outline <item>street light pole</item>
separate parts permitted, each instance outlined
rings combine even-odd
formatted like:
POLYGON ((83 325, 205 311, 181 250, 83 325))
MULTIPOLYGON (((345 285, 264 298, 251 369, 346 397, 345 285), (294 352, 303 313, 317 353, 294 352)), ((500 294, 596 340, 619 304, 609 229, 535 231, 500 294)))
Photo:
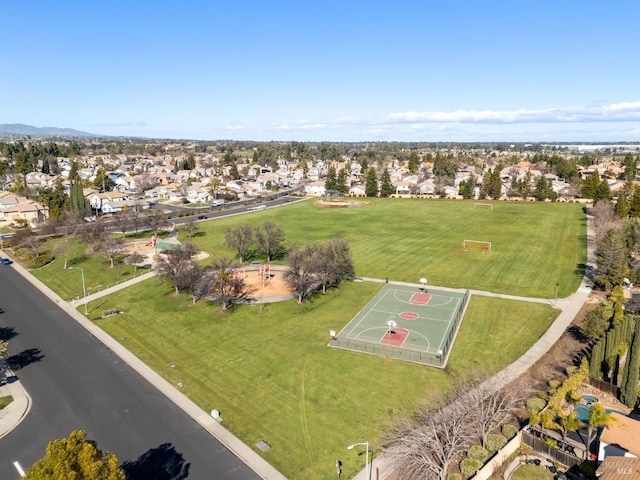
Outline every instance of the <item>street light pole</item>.
POLYGON ((87 307, 87 299, 85 283, 84 271, 83 268, 79 267, 69 267, 69 269, 77 269, 81 271, 82 285, 83 289, 84 305, 84 312, 86 316, 88 314, 87 307))
POLYGON ((347 449, 351 450, 352 449, 356 446, 361 445, 365 445, 366 447, 365 471, 365 480, 370 480, 369 458, 369 443, 368 441, 366 442, 356 443, 348 446, 347 449))

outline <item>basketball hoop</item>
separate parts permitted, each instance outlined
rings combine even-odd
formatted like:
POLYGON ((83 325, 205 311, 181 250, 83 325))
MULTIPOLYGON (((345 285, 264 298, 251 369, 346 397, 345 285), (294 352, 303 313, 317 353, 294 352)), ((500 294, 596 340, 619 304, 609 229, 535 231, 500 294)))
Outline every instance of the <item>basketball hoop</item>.
POLYGON ((391 336, 393 333, 392 328, 393 328, 397 327, 397 323, 393 320, 389 320, 387 323, 388 327, 388 341, 390 345, 391 343, 391 336))

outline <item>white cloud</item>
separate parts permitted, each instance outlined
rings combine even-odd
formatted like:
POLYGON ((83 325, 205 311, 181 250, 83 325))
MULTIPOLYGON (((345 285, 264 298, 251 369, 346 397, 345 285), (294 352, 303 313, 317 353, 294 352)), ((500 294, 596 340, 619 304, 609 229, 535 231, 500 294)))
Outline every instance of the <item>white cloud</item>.
POLYGON ((393 113, 389 115, 387 120, 392 123, 473 123, 496 124, 527 123, 572 123, 595 122, 617 122, 640 121, 640 101, 603 105, 595 105, 572 107, 564 107, 536 110, 521 109, 509 111, 495 111, 487 110, 481 111, 460 109, 448 112, 413 111, 393 113))

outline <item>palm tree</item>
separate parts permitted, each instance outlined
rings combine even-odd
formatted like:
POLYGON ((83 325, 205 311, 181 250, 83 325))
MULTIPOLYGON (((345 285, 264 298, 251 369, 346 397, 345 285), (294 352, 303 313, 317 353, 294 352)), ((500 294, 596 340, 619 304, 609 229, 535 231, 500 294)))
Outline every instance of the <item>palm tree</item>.
POLYGON ((604 405, 598 402, 592 404, 589 409, 587 425, 587 443, 586 456, 585 460, 588 460, 590 454, 591 446, 597 435, 598 430, 600 427, 604 427, 612 425, 618 422, 618 420, 605 410, 604 405))

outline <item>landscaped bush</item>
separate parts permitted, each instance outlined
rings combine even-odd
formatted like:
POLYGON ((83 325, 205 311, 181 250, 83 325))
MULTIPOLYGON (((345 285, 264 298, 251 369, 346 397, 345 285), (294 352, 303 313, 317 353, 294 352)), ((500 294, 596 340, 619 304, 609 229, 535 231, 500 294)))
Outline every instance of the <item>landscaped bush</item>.
POLYGON ((491 434, 487 436, 486 446, 486 450, 491 454, 496 452, 506 445, 508 440, 504 435, 500 434, 491 434))
POLYGON ((546 405, 546 400, 539 398, 535 397, 533 398, 529 398, 527 401, 527 408, 529 411, 536 412, 540 412, 546 405))
POLYGON ((503 425, 501 430, 503 435, 508 439, 510 439, 514 437, 517 433, 519 429, 515 426, 511 424, 506 424, 504 425, 503 425))
POLYGON ((483 462, 479 460, 470 458, 466 458, 461 461, 460 465, 460 469, 463 475, 468 478, 475 474, 482 466, 483 462))
POLYGON ((560 381, 551 379, 553 380, 549 380, 548 384, 551 390, 555 391, 554 392, 560 387, 561 383, 560 381))
POLYGON ((479 445, 472 445, 467 451, 467 456, 468 458, 477 460, 481 462, 481 465, 489 457, 489 453, 486 449, 479 445))
POLYGON ((573 365, 568 367, 565 370, 568 377, 569 377, 573 375, 578 372, 579 367, 573 365))
POLYGON ((40 255, 34 259, 29 258, 27 262, 30 269, 31 268, 40 268, 50 263, 54 258, 49 251, 40 255))

